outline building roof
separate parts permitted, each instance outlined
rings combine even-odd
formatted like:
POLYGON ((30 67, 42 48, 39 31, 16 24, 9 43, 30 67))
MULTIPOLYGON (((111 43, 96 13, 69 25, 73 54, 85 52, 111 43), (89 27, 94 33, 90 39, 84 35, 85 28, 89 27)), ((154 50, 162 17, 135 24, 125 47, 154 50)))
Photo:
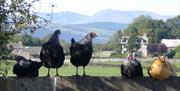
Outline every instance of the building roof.
POLYGON ((23 45, 21 41, 20 41, 16 43, 14 42, 15 43, 10 43, 9 46, 11 46, 15 49, 19 49, 23 48, 23 45))
MULTIPOLYGON (((143 44, 148 44, 148 36, 147 38, 144 34, 144 36, 137 36, 139 40, 140 38, 140 43, 143 44)), ((129 36, 123 36, 120 41, 121 46, 122 45, 126 45, 128 42, 129 36)))
POLYGON ((40 52, 41 50, 41 46, 35 46, 37 47, 31 46, 26 46, 21 49, 25 52, 40 52))
POLYGON ((169 47, 174 48, 180 45, 180 39, 162 39, 161 43, 164 44, 169 48, 169 47))

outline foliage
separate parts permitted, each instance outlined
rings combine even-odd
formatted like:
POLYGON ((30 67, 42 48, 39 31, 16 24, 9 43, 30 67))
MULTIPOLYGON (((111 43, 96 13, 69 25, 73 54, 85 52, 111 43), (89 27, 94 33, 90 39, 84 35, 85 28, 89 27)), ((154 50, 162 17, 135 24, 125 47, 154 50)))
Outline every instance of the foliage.
POLYGON ((175 57, 175 58, 180 59, 180 52, 176 52, 175 57))
POLYGON ((122 36, 121 30, 117 32, 116 32, 109 41, 102 46, 102 50, 105 51, 103 50, 107 50, 114 51, 112 50, 119 52, 120 54, 121 49, 120 44, 120 40, 122 36))
POLYGON ((94 49, 93 47, 94 52, 97 52, 105 50, 104 48, 103 50, 104 46, 103 48, 104 44, 97 44, 99 43, 93 45, 94 49))
POLYGON ((33 9, 32 9, 34 4, 38 1, 40 0, 32 0, 28 1, 24 0, 1 0, 0 7, 1 13, 0 18, 1 16, 1 23, 0 25, 1 31, 6 30, 8 27, 8 31, 13 32, 19 32, 19 34, 22 30, 27 29, 31 31, 32 32, 36 31, 36 29, 42 26, 41 24, 45 25, 44 24, 48 21, 47 20, 42 18, 37 15, 33 9), (5 27, 7 28, 4 28, 5 27))
POLYGON ((52 33, 51 33, 47 35, 40 40, 44 43, 46 43, 52 35, 52 33))
POLYGON ((11 49, 7 47, 9 46, 6 46, 7 42, 8 44, 10 40, 11 41, 13 37, 13 34, 12 36, 10 32, 1 32, 0 35, 0 59, 4 59, 8 57, 10 55, 8 55, 10 51, 11 53, 11 49))
POLYGON ((60 44, 61 44, 64 50, 65 55, 70 55, 70 51, 69 50, 70 44, 63 40, 60 40, 60 44))
MULTIPOLYGON (((180 37, 180 27, 178 28, 176 28, 176 29, 172 31, 172 38, 176 38, 179 39, 180 37)), ((180 25, 180 24, 179 23, 179 25, 180 25)))
POLYGON ((134 20, 131 24, 129 24, 127 29, 125 29, 124 34, 128 36, 130 36, 133 30, 136 28, 137 32, 138 32, 137 35, 144 35, 142 34, 146 33, 149 40, 148 40, 150 44, 155 43, 160 43, 161 39, 166 39, 170 37, 171 31, 170 33, 168 26, 167 28, 166 23, 161 20, 153 20, 151 17, 147 16, 140 16, 135 19, 134 20))
POLYGON ((4 55, 10 54, 9 53, 10 51, 8 50, 7 45, 10 41, 12 41, 13 36, 17 33, 21 33, 23 31, 27 30, 31 32, 37 31, 36 30, 36 29, 47 24, 47 20, 40 17, 32 10, 33 6, 38 0, 4 0, 0 0, 0 34, 0 59, 2 59, 4 55))
POLYGON ((166 22, 166 26, 172 31, 171 36, 171 38, 180 38, 180 15, 179 15, 175 17, 167 20, 166 22))
POLYGON ((130 35, 132 31, 132 29, 131 31, 132 27, 135 27, 138 31, 139 35, 143 35, 144 33, 148 33, 146 32, 150 29, 152 21, 151 17, 147 16, 144 16, 142 15, 134 19, 134 21, 130 24, 129 24, 127 29, 125 29, 124 34, 126 35, 130 35))
POLYGON ((177 46, 175 49, 176 55, 175 53, 175 58, 180 58, 180 46, 177 46))
POLYGON ((15 38, 14 42, 15 40, 15 42, 22 41, 22 44, 25 46, 41 46, 43 43, 41 39, 33 37, 30 35, 16 35, 15 38))
POLYGON ((8 74, 8 70, 11 70, 11 68, 13 64, 12 62, 0 60, 0 75, 7 76, 8 74))
POLYGON ((175 49, 176 52, 180 52, 180 46, 177 46, 175 49))
POLYGON ((173 59, 176 54, 175 50, 169 50, 171 51, 166 54, 167 58, 172 59, 173 59))
POLYGON ((149 43, 160 43, 162 39, 168 39, 170 36, 170 32, 166 25, 165 24, 162 20, 153 20, 151 28, 150 32, 149 30, 148 33, 149 43))
POLYGON ((148 52, 149 53, 153 56, 156 56, 161 55, 167 53, 167 49, 166 45, 162 44, 154 43, 156 44, 149 44, 147 48, 148 52))
POLYGON ((127 54, 114 53, 111 53, 110 57, 115 58, 126 58, 127 56, 127 54))
POLYGON ((138 41, 138 35, 137 37, 138 33, 138 32, 137 28, 136 28, 132 26, 133 27, 130 27, 131 32, 130 33, 127 45, 127 47, 130 52, 137 51, 140 47, 140 45, 138 41))

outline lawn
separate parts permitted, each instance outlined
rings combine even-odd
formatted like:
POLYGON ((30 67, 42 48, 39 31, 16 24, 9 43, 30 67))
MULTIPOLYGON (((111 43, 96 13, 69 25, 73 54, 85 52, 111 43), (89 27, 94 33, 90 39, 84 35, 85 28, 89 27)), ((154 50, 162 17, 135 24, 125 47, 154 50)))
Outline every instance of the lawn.
MULTIPOLYGON (((120 71, 120 66, 121 62, 102 62, 104 63, 100 62, 102 63, 95 63, 97 64, 92 63, 87 66, 86 69, 86 73, 87 75, 96 76, 121 76, 120 71)), ((73 65, 69 64, 64 64, 60 69, 59 67, 59 71, 58 69, 60 75, 63 76, 70 76, 75 75, 76 69, 73 65)), ((6 62, 1 62, 0 68, 5 67, 8 69, 9 69, 8 72, 8 76, 15 76, 12 72, 13 64, 16 62, 8 61, 9 65, 10 66, 5 66, 6 62)), ((145 62, 141 62, 142 66, 143 66, 143 70, 144 76, 148 76, 147 71, 147 69, 151 63, 152 62, 147 61, 145 62)), ((47 68, 43 67, 41 67, 39 71, 40 76, 46 76, 47 74, 47 68)), ((174 63, 171 64, 178 69, 180 69, 180 62, 176 62, 174 63)), ((50 74, 52 76, 54 76, 56 73, 55 69, 51 69, 50 74)), ((79 74, 82 75, 83 71, 82 67, 79 67, 79 74)), ((180 72, 177 72, 178 76, 180 76, 180 72)))

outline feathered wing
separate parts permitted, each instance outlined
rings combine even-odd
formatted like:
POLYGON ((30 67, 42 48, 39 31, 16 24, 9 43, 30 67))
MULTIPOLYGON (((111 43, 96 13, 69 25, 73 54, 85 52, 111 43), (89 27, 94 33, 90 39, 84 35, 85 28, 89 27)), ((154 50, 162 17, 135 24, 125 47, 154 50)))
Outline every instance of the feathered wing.
POLYGON ((46 42, 42 47, 40 54, 40 58, 42 62, 47 62, 51 60, 51 52, 50 54, 51 49, 51 45, 48 45, 46 42))
POLYGON ((91 58, 92 54, 92 46, 88 44, 91 44, 89 43, 82 44, 78 42, 76 42, 72 37, 71 42, 70 50, 71 56, 70 60, 73 65, 78 66, 86 66, 89 62, 91 58))
POLYGON ((50 65, 56 65, 57 62, 57 65, 59 61, 60 62, 64 61, 65 57, 65 55, 63 51, 63 49, 59 44, 47 43, 43 45, 40 53, 40 58, 43 62, 43 63, 50 65))
POLYGON ((71 40, 71 45, 75 44, 76 42, 73 37, 71 40))
POLYGON ((129 62, 131 61, 125 61, 121 66, 121 72, 122 76, 124 76, 130 78, 139 77, 143 76, 143 72, 142 67, 140 63, 141 62, 139 62, 135 59, 136 60, 129 62))
POLYGON ((75 42, 74 38, 71 39, 71 44, 70 49, 71 57, 74 58, 79 57, 81 54, 80 44, 76 43, 76 40, 75 42))
POLYGON ((86 42, 88 43, 82 44, 80 43, 75 41, 73 37, 71 40, 71 42, 70 51, 72 55, 81 56, 79 55, 90 56, 92 55, 92 43, 86 42))
POLYGON ((137 68, 139 72, 139 76, 143 76, 143 69, 141 63, 137 61, 139 66, 137 68))

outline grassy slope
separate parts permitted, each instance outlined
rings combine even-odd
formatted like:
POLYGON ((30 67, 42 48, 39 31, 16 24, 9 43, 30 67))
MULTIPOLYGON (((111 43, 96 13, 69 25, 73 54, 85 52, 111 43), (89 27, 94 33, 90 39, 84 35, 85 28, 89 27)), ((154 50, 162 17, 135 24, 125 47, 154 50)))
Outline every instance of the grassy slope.
MULTIPOLYGON (((118 62, 104 62, 106 63, 91 64, 86 67, 86 73, 87 75, 96 76, 118 76, 122 75, 120 73, 120 64, 122 63, 118 62)), ((70 76, 75 75, 76 70, 75 70, 76 68, 70 64, 66 64, 62 66, 59 70, 59 74, 62 76, 70 76)), ((148 76, 147 71, 147 69, 151 63, 152 62, 141 62, 141 63, 143 67, 143 71, 145 76, 148 76)), ((47 68, 43 67, 42 66, 40 70, 39 73, 40 71, 40 76, 46 76, 47 74, 47 68)), ((13 66, 11 66, 15 63, 11 62, 11 65, 8 71, 8 76, 15 76, 12 72, 13 66)), ((180 62, 177 62, 172 64, 173 65, 178 69, 180 69, 180 62)), ((55 74, 55 69, 51 69, 51 76, 54 76, 55 74)), ((83 72, 82 67, 79 67, 79 73, 81 76, 83 72)), ((180 72, 177 72, 178 76, 180 76, 180 72)), ((2 64, 1 65, 2 67, 2 64)))

